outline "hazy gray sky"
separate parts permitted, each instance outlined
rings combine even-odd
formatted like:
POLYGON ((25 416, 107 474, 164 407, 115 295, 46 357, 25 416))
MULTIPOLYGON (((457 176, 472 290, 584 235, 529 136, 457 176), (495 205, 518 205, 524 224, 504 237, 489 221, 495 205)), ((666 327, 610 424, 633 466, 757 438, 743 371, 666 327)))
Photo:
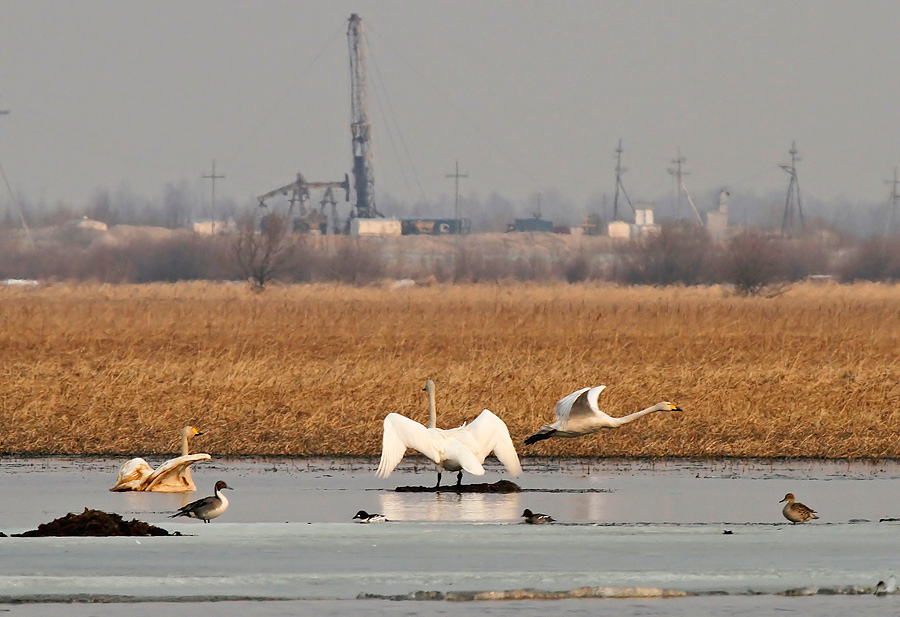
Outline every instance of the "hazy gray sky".
MULTIPOLYGON (((554 187, 578 203, 614 190, 613 149, 623 138, 626 188, 633 199, 650 199, 672 191, 671 162, 679 146, 686 162, 688 188, 697 195, 724 185, 745 193, 787 189, 788 177, 777 165, 787 162, 792 139, 800 151, 799 178, 805 196, 875 202, 886 200, 890 187, 884 183, 900 162, 900 1, 834 1, 513 1, 171 0, 0 0, 0 108, 12 111, 0 119, 0 160, 14 188, 30 199, 83 205, 97 189, 126 186, 143 197, 158 198, 167 183, 186 181, 199 198, 208 199, 210 162, 217 159, 217 193, 248 204, 254 196, 291 181, 298 169, 310 180, 338 180, 351 168, 347 17, 359 12, 368 31, 377 190, 406 200, 435 199, 451 194, 454 159, 468 175, 460 189, 483 196, 494 190, 515 200, 554 187)), ((9 203, 3 188, 0 205, 9 203)))

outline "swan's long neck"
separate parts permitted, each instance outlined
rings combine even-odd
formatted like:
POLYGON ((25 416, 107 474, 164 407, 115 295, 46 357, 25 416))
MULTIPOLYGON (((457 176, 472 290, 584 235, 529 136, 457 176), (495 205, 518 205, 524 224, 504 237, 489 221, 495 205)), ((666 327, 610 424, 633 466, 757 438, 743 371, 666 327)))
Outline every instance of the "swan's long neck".
POLYGON ((182 435, 182 442, 181 455, 186 457, 189 453, 189 431, 184 431, 182 435))
POLYGON ((428 397, 429 401, 429 419, 428 428, 436 428, 436 412, 435 397, 433 385, 427 388, 428 397))
POLYGON ((659 410, 656 405, 655 405, 642 410, 622 417, 612 418, 615 428, 633 421, 643 416, 659 410))

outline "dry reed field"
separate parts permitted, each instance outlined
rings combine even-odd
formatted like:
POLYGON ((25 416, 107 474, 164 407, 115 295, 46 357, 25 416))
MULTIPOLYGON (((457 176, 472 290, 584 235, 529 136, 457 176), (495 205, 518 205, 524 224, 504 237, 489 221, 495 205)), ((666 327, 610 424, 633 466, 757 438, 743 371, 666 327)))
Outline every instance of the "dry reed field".
POLYGON ((633 288, 587 285, 504 285, 353 288, 321 285, 273 287, 256 294, 243 284, 193 284, 130 286, 90 285, 0 289, 0 389, 0 453, 154 455, 177 453, 180 427, 193 423, 206 433, 194 441, 194 449, 217 455, 379 455, 383 416, 394 410, 425 423, 428 403, 422 388, 427 377, 436 381, 439 427, 451 428, 489 408, 506 421, 521 455, 752 457, 900 457, 900 288, 886 285, 798 286, 775 298, 737 298, 715 288, 633 288), (680 405, 684 413, 653 414, 623 427, 572 440, 552 439, 526 448, 521 440, 552 418, 554 401, 580 387, 607 384, 599 403, 612 415, 624 415, 666 399, 680 405))

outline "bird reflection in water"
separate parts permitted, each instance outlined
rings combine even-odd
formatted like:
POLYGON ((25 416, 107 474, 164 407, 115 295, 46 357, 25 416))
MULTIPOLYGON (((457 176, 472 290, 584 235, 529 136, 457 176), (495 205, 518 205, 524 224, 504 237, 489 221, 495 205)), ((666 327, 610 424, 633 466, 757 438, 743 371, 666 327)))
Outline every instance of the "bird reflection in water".
POLYGON ((516 521, 522 509, 519 502, 519 495, 515 493, 505 494, 491 494, 446 492, 422 494, 389 492, 379 495, 380 509, 389 519, 397 521, 428 521, 441 522, 454 521, 477 522, 494 522, 516 521))

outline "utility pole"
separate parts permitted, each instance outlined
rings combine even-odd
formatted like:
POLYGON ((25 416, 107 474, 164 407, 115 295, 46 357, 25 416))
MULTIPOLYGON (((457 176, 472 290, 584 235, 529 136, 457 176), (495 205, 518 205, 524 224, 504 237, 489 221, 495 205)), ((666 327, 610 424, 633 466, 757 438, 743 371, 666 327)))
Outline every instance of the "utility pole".
POLYGON ((680 147, 677 148, 677 158, 672 160, 674 167, 670 167, 667 172, 675 177, 676 187, 676 219, 681 220, 681 197, 682 189, 684 185, 683 180, 683 176, 690 175, 689 172, 685 172, 682 167, 686 160, 680 153, 680 147))
POLYGON ((621 163, 621 156, 624 151, 622 145, 622 141, 620 137, 616 151, 615 149, 617 163, 615 168, 616 178, 616 190, 613 203, 613 220, 618 221, 618 201, 620 190, 633 210, 634 208, 629 198, 622 182, 621 177, 626 170, 621 163))
POLYGON ((202 176, 203 179, 211 179, 211 229, 212 235, 216 235, 216 231, 215 226, 216 222, 215 211, 216 196, 215 189, 217 179, 224 179, 225 175, 216 175, 216 162, 213 158, 211 168, 211 174, 202 176))
POLYGON ((790 165, 780 165, 780 167, 790 175, 790 181, 786 201, 782 224, 782 232, 793 233, 794 227, 795 210, 798 218, 800 231, 802 234, 804 225, 799 185, 796 168, 796 163, 801 160, 798 155, 799 154, 794 141, 789 152, 791 155, 791 161, 790 165))
MULTIPOLYGON (((16 198, 1 163, 0 165, 0 173, 10 196, 10 199, 17 208, 21 224, 32 248, 34 248, 35 244, 29 228, 26 222, 21 205, 16 198)), ((6 115, 11 112, 8 110, 0 110, 0 115, 6 115)))
POLYGON ((445 174, 446 178, 455 178, 455 204, 454 215, 458 225, 457 233, 460 233, 462 228, 459 204, 459 182, 460 178, 468 178, 468 173, 460 174, 459 170, 458 159, 455 162, 455 172, 452 174, 445 174))
POLYGON ((683 165, 687 160, 680 155, 680 146, 677 151, 677 158, 671 161, 676 167, 669 167, 668 172, 676 178, 676 193, 677 197, 676 214, 676 218, 681 222, 681 197, 683 193, 689 204, 694 215, 695 219, 700 226, 704 225, 703 220, 692 199, 688 191, 684 182, 683 177, 691 174, 683 170, 683 165))
POLYGON ((900 179, 898 179, 898 168, 895 166, 893 180, 886 180, 885 182, 892 185, 891 198, 890 197, 891 205, 888 227, 887 228, 887 235, 889 236, 893 234, 897 205, 900 200, 900 194, 898 194, 898 185, 900 185, 900 179))

